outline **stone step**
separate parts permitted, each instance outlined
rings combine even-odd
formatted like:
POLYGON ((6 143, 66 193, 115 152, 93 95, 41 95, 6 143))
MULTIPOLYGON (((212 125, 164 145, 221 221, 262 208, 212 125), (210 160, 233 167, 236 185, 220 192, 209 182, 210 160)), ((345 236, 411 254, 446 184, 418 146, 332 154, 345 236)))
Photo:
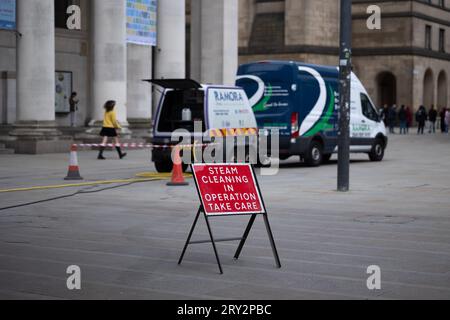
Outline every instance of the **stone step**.
POLYGON ((0 155, 11 154, 15 153, 14 152, 14 151, 15 150, 11 149, 4 148, 4 144, 3 146, 3 148, 1 144, 0 145, 0 155))

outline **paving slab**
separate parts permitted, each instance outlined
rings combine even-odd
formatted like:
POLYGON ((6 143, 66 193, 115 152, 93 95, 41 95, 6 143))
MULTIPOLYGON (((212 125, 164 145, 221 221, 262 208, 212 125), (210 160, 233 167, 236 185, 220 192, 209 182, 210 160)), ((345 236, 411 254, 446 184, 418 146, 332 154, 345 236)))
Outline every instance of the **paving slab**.
MULTIPOLYGON (((119 160, 114 152, 107 152, 108 161, 97 161, 95 151, 85 150, 77 152, 83 182, 94 182, 93 186, 79 186, 18 192, 0 193, 0 208, 46 200, 50 200, 0 211, 0 298, 7 299, 307 299, 450 299, 450 172, 447 168, 450 157, 450 137, 442 134, 418 136, 412 134, 407 136, 391 135, 385 160, 379 163, 370 162, 366 155, 351 155, 351 192, 345 193, 335 192, 337 169, 335 155, 330 163, 317 168, 308 168, 294 158, 282 162, 279 172, 273 176, 258 176, 282 263, 282 269, 276 268, 263 222, 258 218, 239 260, 232 259, 237 243, 219 243, 218 247, 225 274, 219 275, 211 246, 204 244, 190 246, 181 265, 176 263, 199 204, 192 178, 188 187, 172 188, 165 185, 166 181, 153 181, 131 184, 94 185, 96 180, 131 179, 141 172, 154 172, 148 150, 131 150, 127 159, 119 160), (68 265, 79 265, 82 271, 82 290, 67 290, 68 265), (368 290, 366 268, 377 264, 381 270, 381 290, 368 290), (77 191, 93 192, 73 195, 77 191)), ((0 159, 0 190, 16 188, 65 184, 69 154, 35 155, 2 155, 0 159)), ((217 237, 240 237, 249 217, 211 218, 212 227, 217 237)), ((195 240, 208 237, 202 217, 194 235, 195 240)))

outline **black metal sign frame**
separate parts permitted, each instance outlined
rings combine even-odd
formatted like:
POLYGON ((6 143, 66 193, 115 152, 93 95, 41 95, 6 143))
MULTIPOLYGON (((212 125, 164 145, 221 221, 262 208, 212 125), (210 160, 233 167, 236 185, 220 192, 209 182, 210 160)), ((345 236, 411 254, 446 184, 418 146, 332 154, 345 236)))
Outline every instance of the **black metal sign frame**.
MULTIPOLYGON (((216 242, 234 241, 240 241, 234 256, 236 261, 239 257, 253 225, 257 215, 262 215, 263 217, 266 229, 269 239, 277 268, 281 268, 281 264, 268 218, 266 207, 260 189, 253 166, 250 165, 254 180, 263 206, 264 212, 260 213, 250 213, 234 214, 229 216, 244 215, 249 215, 251 216, 243 235, 237 238, 229 238, 215 239, 211 227, 209 219, 210 217, 219 216, 225 216, 220 214, 214 215, 207 215, 202 205, 200 205, 191 228, 179 259, 178 264, 180 265, 184 257, 187 247, 191 244, 212 243, 212 245, 220 273, 223 274, 223 271, 216 245, 216 242), (191 241, 191 238, 199 217, 202 212, 206 222, 206 223, 210 239, 204 240, 191 241)), ((194 173, 194 179, 200 201, 202 201, 200 190, 194 173)), ((194 172, 194 171, 191 164, 191 171, 194 172)))

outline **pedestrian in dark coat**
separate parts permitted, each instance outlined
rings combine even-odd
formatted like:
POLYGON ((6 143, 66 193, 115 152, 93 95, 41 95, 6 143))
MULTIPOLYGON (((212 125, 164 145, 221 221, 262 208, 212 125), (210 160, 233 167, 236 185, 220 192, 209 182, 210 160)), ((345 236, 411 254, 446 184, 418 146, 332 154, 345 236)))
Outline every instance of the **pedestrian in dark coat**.
POLYGON ((441 133, 446 133, 446 127, 445 118, 446 108, 444 107, 442 107, 439 113, 440 121, 440 125, 441 133))
POLYGON ((382 113, 382 118, 384 123, 387 128, 388 126, 388 111, 389 109, 387 105, 386 104, 383 106, 382 113))
POLYGON ((409 129, 412 125, 413 119, 413 115, 410 107, 408 106, 407 105, 405 112, 406 110, 407 123, 407 127, 406 132, 409 133, 409 129))
POLYGON ((395 134, 395 130, 394 130, 397 119, 397 115, 396 106, 394 103, 389 109, 388 114, 389 132, 395 134))
POLYGON ((435 133, 437 116, 437 112, 433 105, 432 104, 431 108, 428 113, 428 119, 430 123, 429 132, 430 133, 435 133))
POLYGON ((402 105, 399 111, 398 116, 399 121, 400 125, 400 134, 406 134, 407 132, 407 119, 406 110, 404 105, 402 105))
POLYGON ((416 120, 418 124, 418 129, 417 134, 423 134, 424 132, 425 123, 427 119, 427 113, 425 107, 422 105, 421 105, 416 113, 416 120))

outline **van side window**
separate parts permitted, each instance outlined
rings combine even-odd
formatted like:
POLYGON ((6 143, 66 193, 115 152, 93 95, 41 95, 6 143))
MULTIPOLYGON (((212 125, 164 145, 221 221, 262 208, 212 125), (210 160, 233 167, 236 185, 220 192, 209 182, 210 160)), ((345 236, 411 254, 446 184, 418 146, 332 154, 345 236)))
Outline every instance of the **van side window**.
POLYGON ((371 120, 379 122, 379 116, 369 99, 365 94, 362 93, 360 94, 361 98, 361 102, 362 112, 364 116, 371 120))

